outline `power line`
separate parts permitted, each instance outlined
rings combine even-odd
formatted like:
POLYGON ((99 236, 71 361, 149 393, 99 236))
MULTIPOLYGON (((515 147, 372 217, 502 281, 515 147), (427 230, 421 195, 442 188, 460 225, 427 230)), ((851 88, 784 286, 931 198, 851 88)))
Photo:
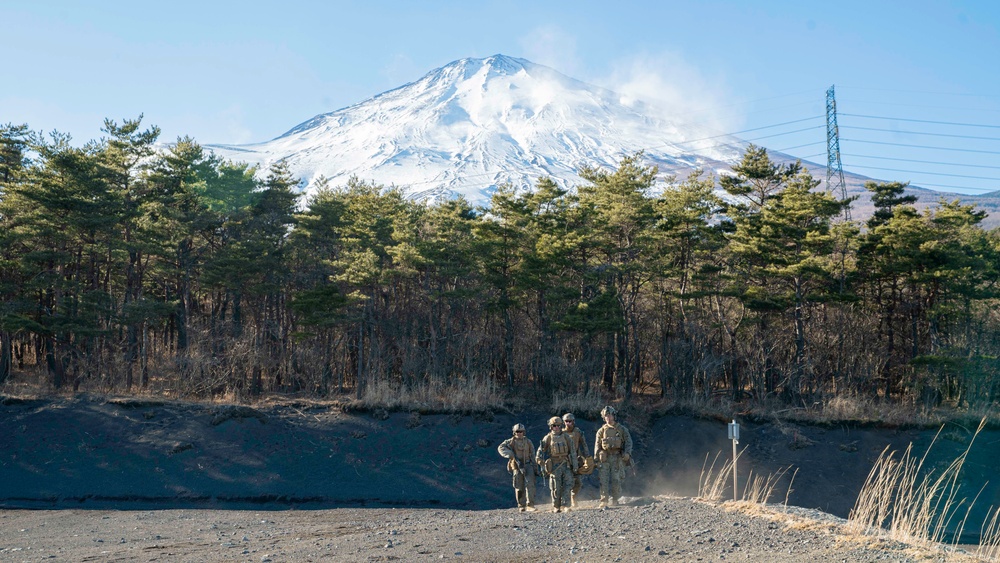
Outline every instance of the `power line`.
MULTIPOLYGON (((821 145, 825 145, 827 141, 819 141, 817 142, 809 143, 795 146, 782 149, 778 149, 777 152, 785 152, 787 151, 810 146, 821 145)), ((824 154, 826 153, 821 153, 821 155, 824 154)))
POLYGON ((897 121, 945 125, 1000 129, 1000 125, 977 124, 969 123, 954 122, 927 120, 899 118, 865 115, 857 114, 841 113, 840 116, 844 116, 871 119, 897 121))
POLYGON ((983 113, 981 112, 994 113, 1000 113, 1000 109, 993 108, 965 107, 948 106, 921 104, 911 104, 899 103, 895 101, 858 100, 856 105, 877 105, 881 106, 888 105, 894 108, 914 108, 957 111, 983 113))
MULTIPOLYGON (((819 119, 824 116, 819 115, 690 140, 666 143, 648 147, 642 150, 651 150, 672 146, 679 147, 701 142, 725 138, 733 138, 745 134, 819 119)), ((842 139, 847 142, 966 153, 997 155, 1000 151, 995 151, 854 139, 842 139)), ((995 129, 1000 129, 1000 125, 994 125, 900 118, 871 115, 840 113, 841 116, 880 120, 995 129)), ((712 145, 707 149, 730 148, 742 151, 747 143, 811 131, 824 127, 819 125, 745 139, 738 138, 733 142, 723 142, 712 145)), ((855 126, 845 126, 846 129, 953 138, 986 141, 1000 141, 1000 138, 928 132, 909 130, 902 131, 882 128, 855 126)), ((880 170, 916 175, 949 177, 993 181, 1000 181, 1000 178, 939 172, 926 172, 897 168, 859 165, 851 166, 855 169, 880 170)), ((877 160, 884 160, 959 167, 1000 170, 999 166, 956 163, 844 153, 844 156, 877 160)), ((991 188, 922 183, 921 186, 972 191, 995 191, 991 188)), ((797 149, 825 144, 819 141, 782 148, 775 151, 784 153, 797 149)), ((502 172, 486 172, 460 177, 464 180, 482 177, 502 175, 502 172)), ((443 183, 438 179, 407 183, 411 186, 443 183)), ((798 158, 805 160, 822 156, 823 152, 798 158)), ((491 182, 482 184, 482 188, 495 184, 491 182)), ((790 94, 767 99, 787 97, 796 94, 790 94)))
MULTIPOLYGON (((698 139, 674 142, 648 147, 647 150, 669 146, 673 146, 694 143, 726 137, 732 137, 742 134, 767 129, 818 119, 823 116, 814 116, 812 117, 789 121, 777 124, 765 126, 729 133, 722 134, 698 139)), ((765 138, 804 131, 813 129, 812 127, 789 132, 759 138, 765 138)), ((715 146, 730 146, 730 144, 723 144, 715 146)), ((746 140, 741 140, 741 142, 751 142, 746 140)))
POLYGON ((992 177, 987 177, 967 175, 921 171, 917 171, 902 169, 888 168, 862 165, 853 167, 856 168, 889 171, 902 172, 912 174, 940 176, 962 178, 974 179, 991 180, 1000 182, 1000 178, 992 177))
MULTIPOLYGON (((803 91, 746 101, 747 102, 739 102, 718 106, 717 109, 751 105, 760 102, 790 97, 815 92, 812 90, 805 90, 803 91)), ((755 113, 761 113, 767 111, 771 111, 774 109, 783 109, 788 107, 792 107, 814 103, 809 101, 792 104, 784 104, 780 107, 754 111, 749 113, 745 112, 738 114, 740 116, 751 115, 755 113)), ((719 114, 713 110, 693 114, 693 116, 710 115, 716 118, 719 114)), ((704 122, 685 122, 689 124, 697 125, 704 122)))
MULTIPOLYGON (((847 86, 847 89, 889 92, 912 94, 925 94, 941 96, 971 97, 994 98, 1000 97, 1000 95, 995 95, 957 92, 939 92, 897 89, 877 88, 869 87, 847 86)), ((843 85, 841 88, 845 88, 843 85)))
MULTIPOLYGON (((849 167, 853 170, 875 170, 899 172, 912 175, 928 175, 961 178, 989 180, 1000 182, 1000 178, 932 172, 913 170, 871 166, 859 164, 849 167)), ((901 159, 841 153, 845 156, 864 158, 905 161, 956 166, 964 166, 997 169, 1000 167, 969 165, 950 163, 939 163, 931 161, 924 161, 909 159, 901 159)), ((995 191, 999 188, 984 188, 978 187, 935 184, 920 182, 920 186, 934 187, 983 192, 990 192, 995 191)), ((816 142, 780 150, 776 152, 783 152, 801 147, 824 144, 824 142, 816 142)), ((436 183, 440 180, 430 180, 405 184, 411 186, 436 183)), ((481 173, 462 177, 466 179, 495 175, 494 173, 481 173)), ((801 161, 822 156, 826 153, 818 153, 800 157, 801 161)), ((488 184, 479 184, 480 187, 487 187, 493 185, 493 182, 488 184)), ((719 146, 733 146, 731 145, 715 145, 719 146)))
POLYGON ((882 160, 888 160, 906 162, 952 166, 956 166, 974 168, 996 169, 1000 170, 1000 166, 981 165, 962 163, 951 163, 945 162, 910 159, 887 157, 842 153, 844 156, 848 156, 860 158, 866 158, 882 160))
POLYGON ((945 150, 950 151, 983 154, 989 154, 1000 155, 1000 152, 996 151, 991 151, 968 149, 962 149, 950 147, 942 147, 918 145, 907 144, 886 142, 861 140, 855 139, 843 139, 844 141, 872 144, 895 146, 913 148, 917 148, 937 150, 945 150))
POLYGON ((964 186, 947 185, 927 183, 920 183, 920 185, 915 187, 931 187, 974 191, 988 193, 996 191, 1000 191, 1000 187, 987 188, 964 186))
POLYGON ((902 130, 898 130, 879 128, 875 128, 855 126, 844 126, 845 129, 884 132, 903 134, 921 135, 928 136, 941 137, 958 138, 978 140, 1000 141, 1000 138, 950 134, 922 132, 902 130))
POLYGON ((746 140, 746 142, 751 142, 763 139, 771 138, 776 137, 807 131, 824 128, 824 125, 815 126, 786 132, 764 136, 757 137, 753 139, 746 140))

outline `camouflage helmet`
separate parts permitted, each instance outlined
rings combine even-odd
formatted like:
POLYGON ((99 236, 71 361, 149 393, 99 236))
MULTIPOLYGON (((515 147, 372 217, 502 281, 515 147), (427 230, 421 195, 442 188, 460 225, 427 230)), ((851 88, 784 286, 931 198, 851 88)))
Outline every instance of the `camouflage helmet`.
POLYGON ((608 405, 603 408, 601 412, 601 416, 603 417, 608 415, 608 414, 612 415, 616 415, 617 411, 616 410, 613 406, 608 405))
POLYGON ((515 435, 518 431, 525 432, 526 431, 525 427, 522 423, 518 423, 513 426, 512 431, 515 435))
POLYGON ((567 412, 562 416, 562 420, 567 423, 574 422, 575 422, 575 416, 571 413, 567 412))
POLYGON ((548 421, 548 425, 549 427, 556 426, 562 427, 563 425, 563 421, 560 417, 556 416, 552 416, 548 421))

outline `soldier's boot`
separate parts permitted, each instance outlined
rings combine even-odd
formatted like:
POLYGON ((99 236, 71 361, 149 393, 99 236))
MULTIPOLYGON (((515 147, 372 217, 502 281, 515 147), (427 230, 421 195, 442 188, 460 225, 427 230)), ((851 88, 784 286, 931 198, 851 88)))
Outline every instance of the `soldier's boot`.
POLYGON ((525 507, 524 511, 525 510, 528 512, 534 512, 538 510, 532 505, 534 504, 529 504, 525 507))
POLYGON ((599 509, 603 509, 607 508, 608 504, 608 501, 606 497, 602 497, 600 500, 598 507, 599 509))
POLYGON ((619 498, 615 497, 611 499, 611 505, 614 506, 619 505, 620 503, 619 498))
POLYGON ((522 505, 518 507, 518 511, 520 512, 524 512, 526 511, 526 507, 523 505, 522 505))

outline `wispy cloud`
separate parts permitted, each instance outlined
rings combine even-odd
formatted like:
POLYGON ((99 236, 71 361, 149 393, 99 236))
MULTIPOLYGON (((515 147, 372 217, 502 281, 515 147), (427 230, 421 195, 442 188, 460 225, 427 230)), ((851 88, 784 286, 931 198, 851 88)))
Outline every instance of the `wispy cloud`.
POLYGON ((210 126, 205 128, 205 124, 191 124, 197 128, 217 131, 224 138, 220 139, 207 139, 206 142, 220 142, 234 144, 239 144, 262 141, 261 138, 254 138, 254 133, 247 124, 248 120, 246 113, 240 104, 233 104, 224 108, 212 119, 206 124, 210 126))
POLYGON ((705 71, 685 61, 683 57, 675 53, 633 55, 615 62, 609 75, 595 80, 600 85, 621 94, 623 103, 631 106, 645 104, 644 112, 653 112, 655 116, 693 131, 700 131, 707 135, 729 133, 741 127, 741 118, 735 117, 732 105, 733 95, 723 77, 707 75, 705 71))
POLYGON ((673 52, 637 53, 614 60, 608 65, 609 71, 601 73, 594 70, 593 65, 584 63, 578 52, 577 38, 571 33, 557 26, 545 25, 536 28, 518 39, 525 57, 534 62, 549 66, 564 74, 598 85, 621 94, 622 103, 634 107, 643 106, 642 112, 678 126, 679 130, 696 137, 706 137, 738 131, 743 125, 743 118, 734 102, 738 97, 726 82, 725 77, 690 63, 681 54, 673 52))
POLYGON ((576 37, 555 25, 546 25, 535 28, 518 40, 523 52, 523 56, 533 62, 548 66, 560 72, 569 76, 579 77, 580 71, 583 66, 577 53, 576 37))
POLYGON ((383 66, 381 73, 393 87, 399 86, 413 81, 420 77, 421 71, 414 62, 407 54, 401 53, 396 53, 388 63, 383 66))

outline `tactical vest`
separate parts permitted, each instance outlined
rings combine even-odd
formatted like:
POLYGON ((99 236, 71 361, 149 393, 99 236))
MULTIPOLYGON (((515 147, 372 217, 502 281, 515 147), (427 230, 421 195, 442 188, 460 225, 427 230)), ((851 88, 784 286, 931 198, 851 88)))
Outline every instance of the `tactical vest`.
POLYGON ((601 448, 611 454, 616 454, 620 452, 624 444, 624 439, 620 430, 614 426, 606 425, 601 430, 601 448))
POLYGON ((523 437, 519 438, 515 438, 511 441, 510 446, 514 453, 515 458, 523 462, 526 462, 532 459, 533 449, 528 439, 523 437))
POLYGON ((557 435, 550 435, 549 446, 549 454, 554 463, 560 463, 568 460, 571 449, 571 445, 570 438, 564 434, 557 435))
POLYGON ((582 431, 578 428, 574 428, 572 432, 563 431, 563 434, 569 436, 576 446, 577 451, 579 455, 583 455, 583 438, 582 431))

